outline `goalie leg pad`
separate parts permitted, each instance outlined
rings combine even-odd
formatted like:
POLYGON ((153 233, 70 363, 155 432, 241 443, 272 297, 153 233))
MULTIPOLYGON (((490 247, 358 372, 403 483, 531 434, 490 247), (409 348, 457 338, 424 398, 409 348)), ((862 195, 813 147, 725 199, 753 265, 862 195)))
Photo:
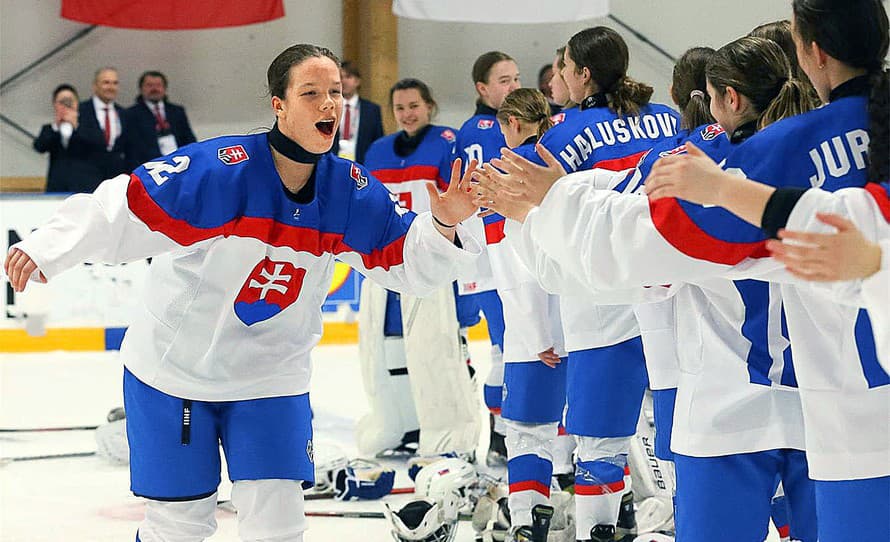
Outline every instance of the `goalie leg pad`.
POLYGON ((467 361, 456 316, 453 287, 448 285, 423 298, 402 295, 402 312, 409 379, 420 428, 419 455, 434 455, 447 452, 472 453, 478 444, 481 420, 475 388, 467 367, 467 361))
POLYGON ((375 455, 385 450, 400 446, 404 434, 419 429, 407 368, 403 338, 384 336, 384 322, 389 295, 385 289, 369 281, 362 286, 359 320, 359 357, 364 388, 369 402, 370 412, 359 420, 357 427, 357 442, 360 453, 367 455, 375 455))

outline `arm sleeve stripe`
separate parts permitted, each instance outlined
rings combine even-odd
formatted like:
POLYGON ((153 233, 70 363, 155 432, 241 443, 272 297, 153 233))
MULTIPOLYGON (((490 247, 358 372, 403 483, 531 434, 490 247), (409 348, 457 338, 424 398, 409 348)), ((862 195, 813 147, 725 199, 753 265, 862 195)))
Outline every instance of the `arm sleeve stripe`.
POLYGON ((650 202, 650 213, 655 227, 668 243, 685 255, 697 259, 722 264, 734 265, 749 257, 758 258, 770 257, 765 247, 765 241, 742 243, 727 242, 716 238, 701 229, 687 214, 675 198, 663 198, 650 202))
POLYGON ((278 222, 273 219, 244 216, 238 217, 224 224, 211 228, 198 228, 184 220, 173 218, 156 203, 146 191, 141 179, 135 175, 131 175, 127 196, 130 210, 152 230, 162 233, 181 245, 187 246, 219 236, 232 236, 255 239, 275 247, 288 247, 298 252, 307 252, 315 256, 320 256, 325 253, 336 255, 346 252, 354 252, 360 255, 366 268, 371 269, 379 267, 385 270, 403 263, 403 254, 405 239, 403 235, 384 246, 364 254, 344 243, 343 234, 323 232, 312 228, 297 227, 278 222))
POLYGON ((874 199, 885 219, 890 223, 890 191, 890 186, 885 183, 881 184, 875 183, 869 183, 864 187, 871 195, 874 199))
POLYGON ((398 183, 415 180, 425 180, 436 181, 440 178, 438 166, 428 165, 416 165, 403 168, 387 169, 379 169, 369 172, 382 183, 387 184, 398 183))
POLYGON ((492 245, 497 244, 505 238, 504 228, 506 220, 502 219, 497 221, 485 224, 485 236, 487 245, 492 245))

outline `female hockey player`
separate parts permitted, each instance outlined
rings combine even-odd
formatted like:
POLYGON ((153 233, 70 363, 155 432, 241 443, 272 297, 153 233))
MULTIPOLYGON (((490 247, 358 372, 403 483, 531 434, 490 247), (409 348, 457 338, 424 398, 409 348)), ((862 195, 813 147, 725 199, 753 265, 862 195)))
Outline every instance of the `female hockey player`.
MULTIPOLYGON (((505 429, 511 532, 514 540, 542 541, 541 532, 532 532, 541 506, 550 506, 552 474, 568 474, 572 469, 571 437, 559 434, 565 406, 566 379, 565 350, 558 297, 544 292, 533 277, 526 272, 504 232, 505 225, 503 216, 492 214, 485 217, 487 250, 498 295, 502 301, 505 326, 503 388, 501 415, 505 429)), ((538 89, 516 89, 506 96, 496 115, 498 125, 508 147, 527 155, 534 155, 534 144, 551 126, 549 103, 538 89)), ((574 526, 562 522, 551 527, 551 540, 574 540, 574 526), (555 532, 558 526, 561 531, 558 539, 555 532)), ((565 519, 565 504, 560 500, 556 514, 565 519)))
MULTIPOLYGON (((437 303, 438 295, 423 301, 411 301, 403 307, 398 293, 370 284, 362 290, 359 346, 364 375, 378 375, 364 380, 372 412, 357 423, 358 449, 366 454, 377 454, 385 450, 416 451, 424 456, 454 451, 468 457, 475 453, 479 435, 479 419, 474 392, 468 375, 454 375, 460 385, 444 392, 456 406, 448 409, 448 424, 442 425, 430 408, 441 410, 449 399, 416 405, 411 396, 421 396, 427 377, 436 382, 450 368, 467 373, 466 328, 479 322, 479 309, 474 296, 456 296, 457 323, 438 327, 429 321, 412 328, 413 335, 403 339, 403 310, 407 310, 405 322, 409 322, 414 303, 437 303), (427 375, 425 370, 431 363, 437 367, 427 375), (418 428, 427 430, 429 434, 418 436, 418 428), (466 419, 460 416, 461 412, 474 413, 466 419), (453 359, 452 352, 461 353, 461 359, 453 359), (443 352, 433 348, 445 344, 443 352)), ((409 78, 398 81, 390 88, 390 105, 400 131, 373 142, 365 157, 364 166, 396 196, 402 206, 416 213, 430 211, 430 201, 426 186, 433 182, 443 191, 448 189, 455 134, 450 128, 431 124, 437 105, 428 86, 418 79, 409 78)), ((455 305, 456 285, 454 295, 441 294, 455 305)))
MULTIPOLYGON (((560 306, 568 351, 566 431, 577 440, 575 482, 578 539, 614 537, 623 494, 629 491, 626 469, 631 437, 635 434, 642 400, 647 381, 639 330, 631 305, 605 305, 592 308, 590 300, 578 294, 561 297, 560 306)), ((562 73, 572 101, 580 104, 578 112, 567 117, 541 138, 541 144, 560 156, 568 171, 595 167, 622 170, 634 166, 648 149, 659 142, 676 136, 679 120, 675 112, 666 106, 648 103, 654 89, 627 77, 629 58, 627 45, 615 31, 606 27, 595 27, 578 32, 566 44, 562 73)))
MULTIPOLYGON (((886 539, 890 534, 886 520, 890 480, 890 430, 886 423, 890 401, 890 380, 875 356, 871 327, 865 312, 837 304, 799 287, 782 285, 770 287, 781 292, 787 319, 780 319, 780 331, 787 329, 795 349, 794 378, 799 385, 804 415, 807 456, 811 478, 815 479, 820 541, 886 539), (854 510, 858 517, 869 517, 869 523, 850 530, 848 519, 854 510)), ((867 168, 886 163, 886 108, 886 73, 883 68, 888 43, 887 16, 884 6, 876 0, 858 0, 854 3, 825 0, 795 0, 792 25, 800 63, 826 105, 817 110, 779 122, 748 140, 732 152, 723 167, 760 180, 793 187, 819 186, 828 191, 865 184, 867 168)), ((578 211, 571 222, 590 219, 583 231, 567 237, 571 251, 550 244, 546 255, 572 267, 578 277, 596 289, 679 280, 693 281, 728 272, 733 264, 743 276, 755 276, 761 263, 769 267, 763 233, 721 209, 703 207, 666 198, 646 206, 607 192, 579 194, 578 185, 562 183, 555 191, 538 186, 534 191, 548 195, 536 211, 526 218, 523 228, 528 237, 549 239, 564 233, 568 223, 561 223, 549 209, 555 204, 564 217, 568 206, 578 211), (624 249, 617 257, 623 264, 605 263, 601 256, 611 231, 634 231, 635 250, 624 249), (632 257, 659 262, 657 272, 643 265, 627 265, 632 257)))
POLYGON ((300 44, 279 53, 267 71, 275 124, 269 133, 217 138, 186 147, 101 184, 94 194, 71 196, 47 223, 11 249, 5 267, 13 288, 21 292, 32 274, 46 281, 81 261, 123 262, 153 256, 141 314, 133 321, 122 346, 132 492, 148 499, 146 515, 136 535, 141 542, 202 540, 215 532, 216 489, 220 479, 219 443, 223 443, 242 540, 301 540, 305 525, 301 484, 311 484, 314 476, 309 384, 310 352, 322 334, 321 305, 332 277, 335 256, 391 289, 422 294, 454 281, 457 267, 481 251, 474 239, 457 225, 477 209, 461 189, 460 163, 453 168, 449 190, 440 195, 430 186, 431 212, 417 216, 399 207, 385 188, 360 166, 329 154, 341 110, 339 61, 328 49, 300 44))
MULTIPOLYGON (((801 452, 781 451, 786 448, 803 449, 799 399, 794 388, 765 385, 770 375, 757 363, 773 359, 769 345, 754 332, 768 304, 752 303, 768 293, 755 291, 756 285, 719 281, 701 288, 687 285, 677 295, 677 320, 681 367, 677 417, 674 422, 672 443, 677 461, 677 535, 681 541, 711 534, 724 538, 727 523, 735 516, 740 527, 731 529, 736 541, 765 536, 777 474, 782 474, 796 507, 796 532, 801 540, 815 539, 811 484, 806 480, 806 465, 801 452), (724 466, 747 461, 744 472, 758 472, 760 477, 745 476, 735 484, 737 502, 720 497, 722 481, 741 471, 724 466), (754 412, 746 418, 731 415, 736 402, 717 403, 714 398, 724 396, 745 402, 754 412), (706 411, 692 413, 705 401, 711 405, 706 411), (739 317, 743 318, 743 335, 739 337, 739 317), (749 515, 739 522, 739 510, 749 515), (775 426, 771 431, 763 431, 764 426, 775 426)), ((703 145, 719 160, 729 151, 729 142, 739 147, 759 126, 809 107, 794 83, 779 84, 791 69, 776 43, 746 37, 724 47, 709 62, 707 72, 711 95, 711 110, 731 136, 729 141, 720 126, 705 126, 693 131, 688 140, 703 145), (733 104, 725 105, 731 95, 733 104)), ((658 156, 683 152, 682 146, 675 149, 655 149, 646 156, 637 171, 615 177, 603 187, 626 191, 636 188, 658 156)), ((639 198, 635 204, 645 207, 645 199, 639 198)), ((608 249, 600 247, 597 258, 608 259, 599 253, 608 249)), ((777 351, 779 361, 789 354, 777 351)), ((680 283, 684 280, 676 278, 666 282, 680 283)))
MULTIPOLYGON (((478 56, 472 68, 472 78, 477 96, 475 113, 460 127, 455 144, 455 156, 463 158, 465 165, 470 159, 482 164, 498 156, 505 142, 497 126, 495 115, 507 94, 521 86, 519 70, 515 61, 508 54, 498 51, 491 51, 478 56)), ((504 324, 503 309, 494 284, 487 255, 483 255, 476 261, 471 280, 460 283, 459 294, 473 294, 485 317, 491 342, 491 369, 483 387, 485 403, 490 412, 490 439, 489 452, 486 461, 490 466, 506 464, 506 451, 500 418, 501 400, 501 386, 503 382, 503 344, 504 324)), ((481 238, 485 227, 493 218, 474 218, 466 224, 481 238)))

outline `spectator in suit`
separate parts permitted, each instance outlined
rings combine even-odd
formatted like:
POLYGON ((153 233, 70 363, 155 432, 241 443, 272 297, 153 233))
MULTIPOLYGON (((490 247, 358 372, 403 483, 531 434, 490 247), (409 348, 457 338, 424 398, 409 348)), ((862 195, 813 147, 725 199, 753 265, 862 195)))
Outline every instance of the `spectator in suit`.
POLYGON ((197 141, 184 108, 167 100, 167 77, 159 71, 145 71, 138 80, 140 93, 136 99, 136 103, 127 110, 128 131, 126 155, 130 169, 134 169, 146 161, 168 154, 178 148, 197 141))
POLYGON ((79 120, 77 91, 70 84, 61 84, 53 91, 52 98, 54 117, 51 123, 43 125, 38 136, 33 142, 34 149, 40 153, 49 152, 46 192, 80 192, 92 190, 92 177, 90 168, 86 168, 83 159, 86 148, 78 133, 79 120))
POLYGON ((363 163, 366 151, 374 141, 384 135, 380 106, 373 102, 360 98, 358 93, 361 83, 360 73, 356 66, 350 61, 343 61, 340 68, 342 85, 343 109, 339 131, 339 136, 334 138, 334 143, 331 151, 342 157, 363 163))
POLYGON ((91 181, 87 191, 92 192, 104 180, 128 171, 125 155, 127 132, 127 124, 125 118, 125 109, 115 103, 118 94, 119 80, 117 69, 110 67, 103 67, 96 71, 93 84, 93 96, 80 103, 78 134, 86 146, 86 152, 83 158, 87 168, 91 170, 91 181))

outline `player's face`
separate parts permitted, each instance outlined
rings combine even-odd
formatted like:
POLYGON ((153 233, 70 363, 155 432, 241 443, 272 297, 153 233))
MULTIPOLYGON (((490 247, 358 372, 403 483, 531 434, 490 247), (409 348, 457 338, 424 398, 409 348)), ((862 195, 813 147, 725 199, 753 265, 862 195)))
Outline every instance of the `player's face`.
POLYGON ((280 131, 312 153, 322 153, 330 150, 337 130, 342 109, 341 81, 339 67, 328 57, 312 57, 290 68, 288 87, 284 98, 273 96, 272 106, 277 118, 280 131))
POLYGON ((566 105, 570 100, 569 90, 559 70, 558 63, 558 59, 555 59, 552 66, 553 72, 553 77, 551 77, 549 84, 551 91, 551 98, 553 102, 561 106, 566 105))
POLYGON ((162 101, 165 97, 166 93, 166 87, 163 78, 154 76, 146 76, 143 81, 140 90, 143 99, 154 102, 162 101))
POLYGON ((414 88, 395 90, 392 97, 393 109, 393 113, 398 126, 410 136, 413 136, 429 124, 431 119, 432 109, 431 105, 424 101, 418 89, 414 88))
POLYGON ((561 72, 562 77, 567 87, 571 101, 577 103, 581 103, 588 95, 589 90, 588 86, 589 78, 585 76, 585 72, 578 73, 576 64, 569 54, 568 47, 564 54, 564 66, 561 72))
POLYGON ((502 60, 493 65, 490 71, 487 83, 478 83, 477 88, 484 102, 491 107, 495 109, 499 109, 507 95, 511 92, 521 87, 520 75, 518 67, 514 61, 510 60, 502 60))
POLYGON ((100 98, 103 102, 108 103, 113 102, 116 98, 118 93, 119 83, 117 71, 108 69, 102 71, 97 75, 93 85, 93 91, 96 96, 100 98))

